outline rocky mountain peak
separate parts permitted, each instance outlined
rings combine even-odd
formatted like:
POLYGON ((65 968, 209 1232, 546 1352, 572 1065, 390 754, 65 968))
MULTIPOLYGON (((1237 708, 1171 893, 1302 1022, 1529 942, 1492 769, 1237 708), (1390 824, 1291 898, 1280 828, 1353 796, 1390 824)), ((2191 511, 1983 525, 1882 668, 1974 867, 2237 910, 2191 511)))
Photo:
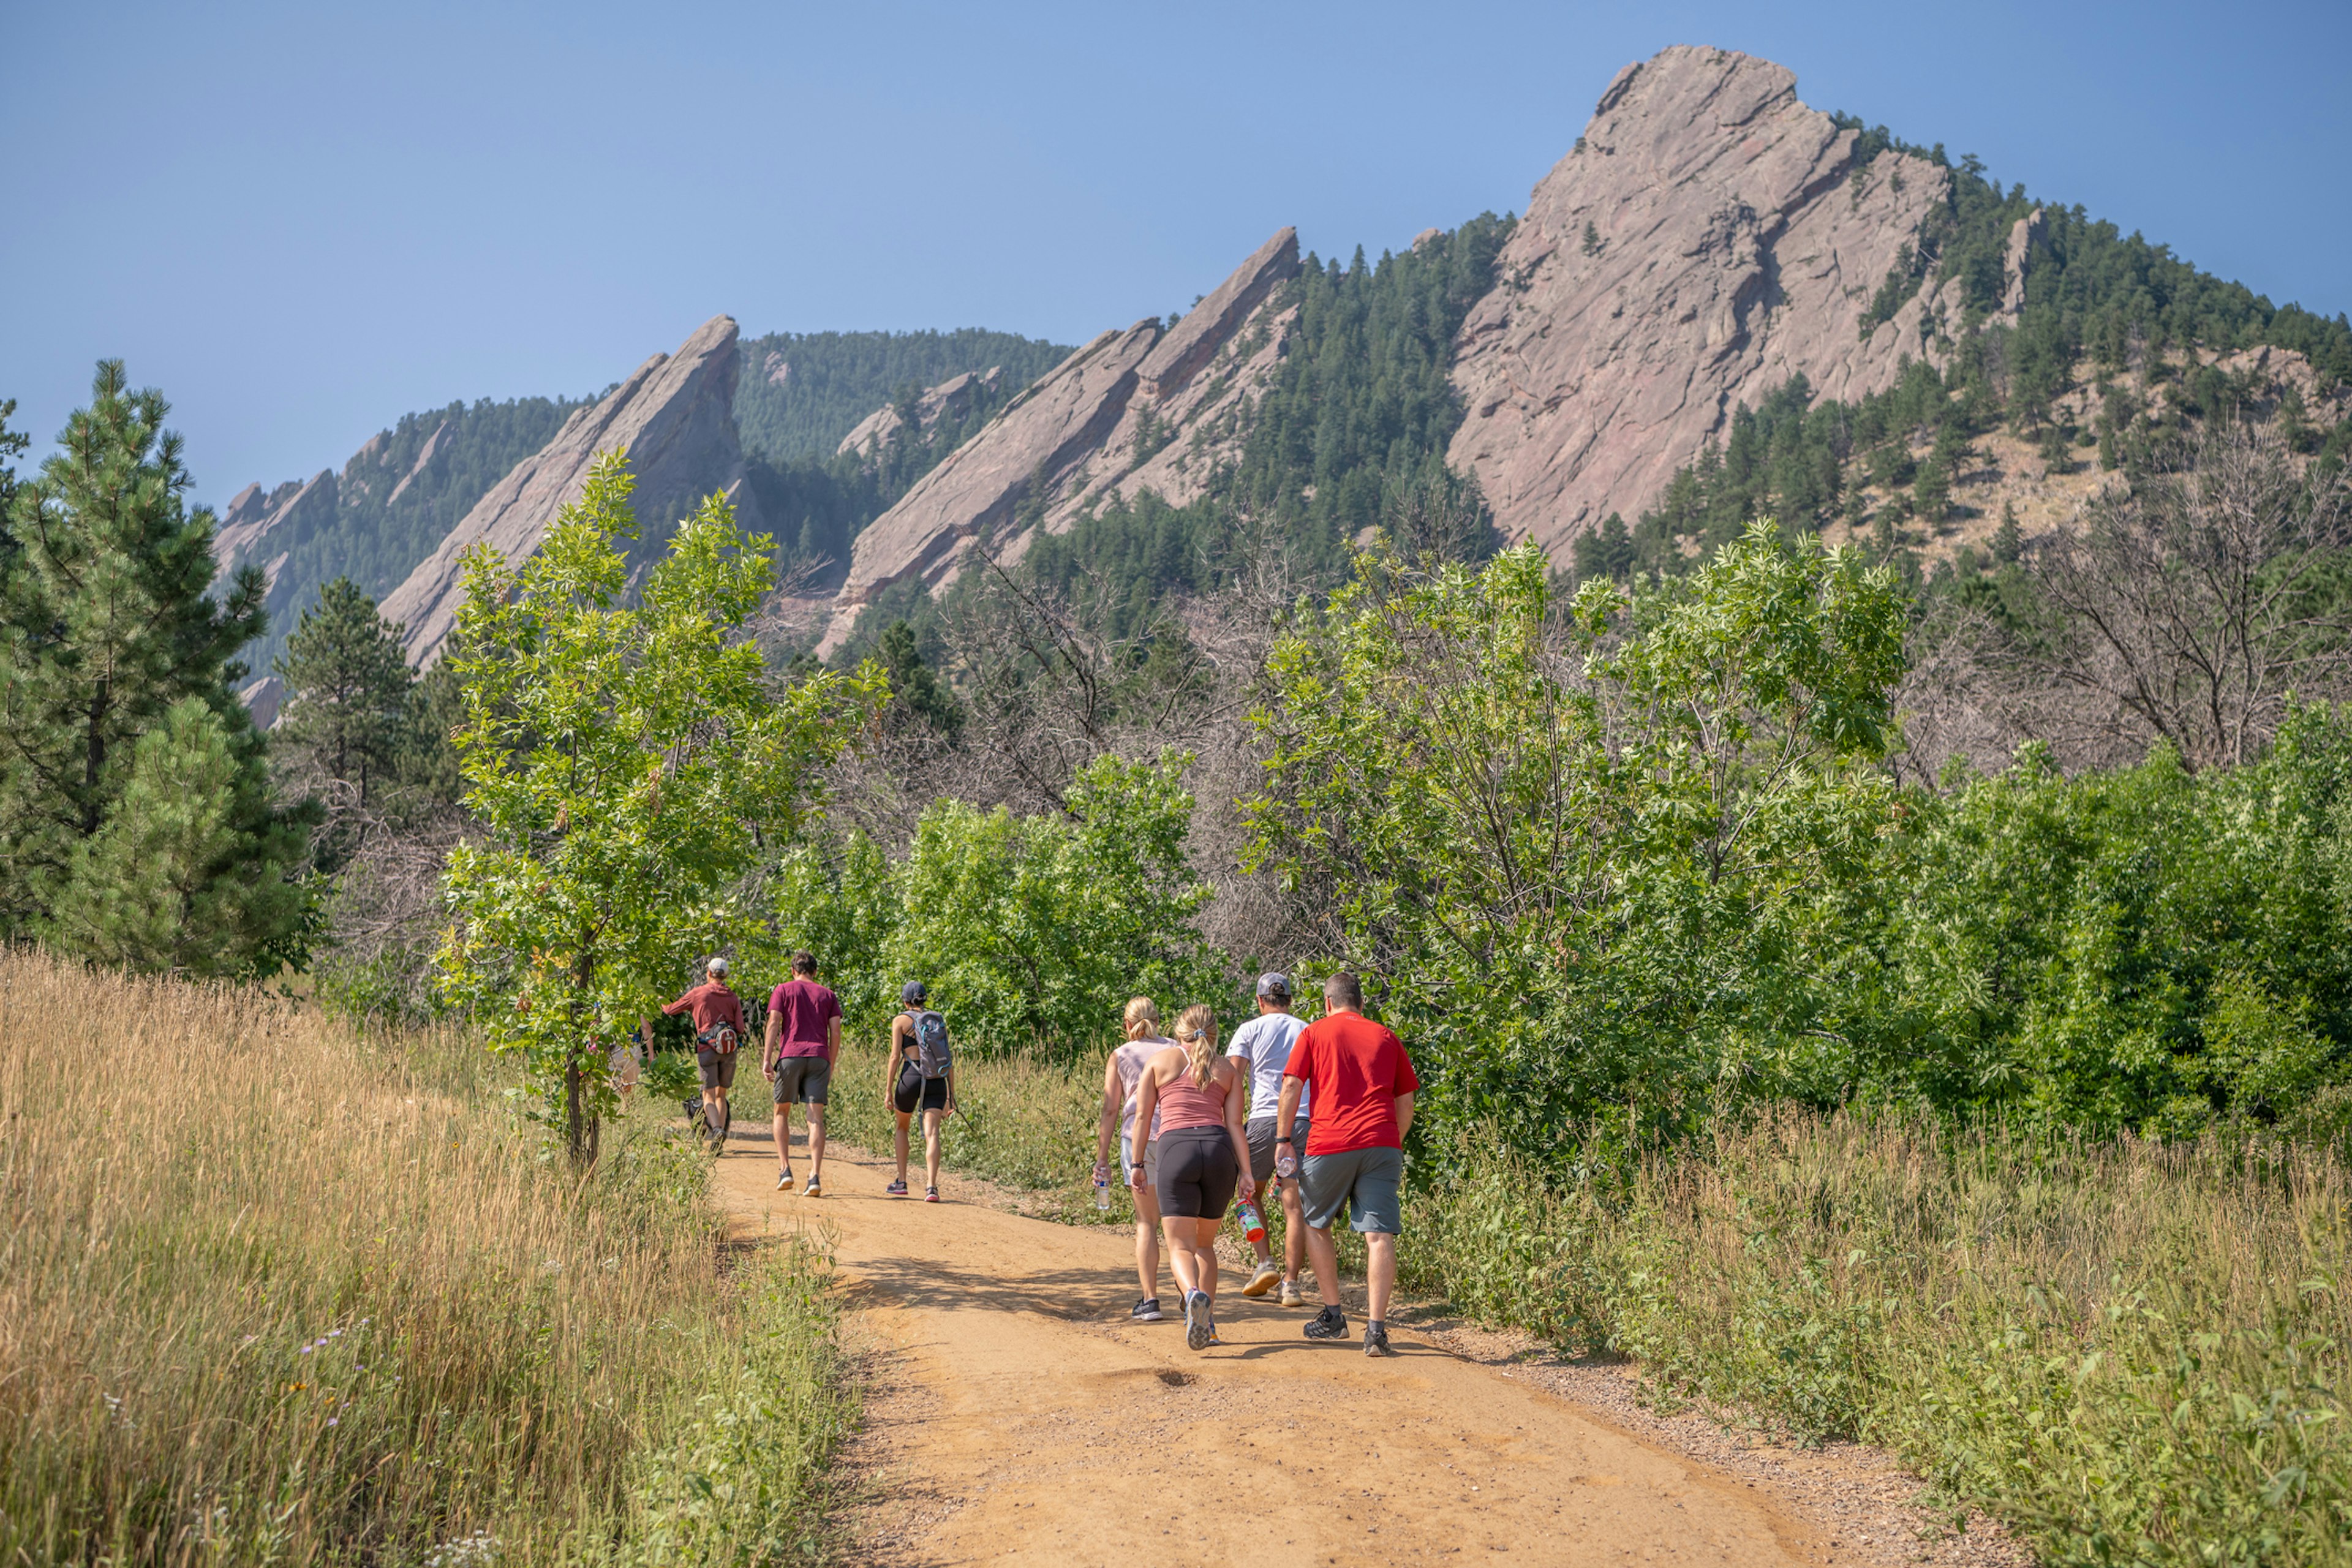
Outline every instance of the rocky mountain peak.
MULTIPOLYGON (((520 464, 479 500, 433 553, 383 601, 382 614, 404 626, 407 657, 422 668, 438 657, 461 600, 459 555, 485 541, 512 560, 531 552, 563 507, 577 500, 596 456, 625 447, 636 482, 634 500, 640 532, 632 554, 648 560, 664 548, 676 523, 715 489, 728 493, 742 514, 755 510, 743 480, 744 459, 733 419, 738 330, 735 320, 721 314, 705 322, 673 353, 654 355, 599 403, 575 411, 543 449, 520 464)), ((765 526, 757 515, 743 516, 749 529, 765 526)))
POLYGON ((1893 384, 1904 358, 1922 356, 1932 300, 1916 298, 1865 336, 1860 330, 1878 289, 1948 191, 1948 172, 1926 160, 1890 151, 1863 163, 1854 132, 1800 101, 1789 69, 1735 51, 1677 46, 1617 73, 1576 145, 1539 183, 1497 266, 1501 282, 1470 314, 1458 342, 1454 379, 1466 410, 1448 460, 1476 473, 1507 535, 1536 539, 1555 552, 1613 512, 1634 518, 1706 441, 1727 428, 1732 411, 1802 373, 1819 395, 1851 400, 1893 384))

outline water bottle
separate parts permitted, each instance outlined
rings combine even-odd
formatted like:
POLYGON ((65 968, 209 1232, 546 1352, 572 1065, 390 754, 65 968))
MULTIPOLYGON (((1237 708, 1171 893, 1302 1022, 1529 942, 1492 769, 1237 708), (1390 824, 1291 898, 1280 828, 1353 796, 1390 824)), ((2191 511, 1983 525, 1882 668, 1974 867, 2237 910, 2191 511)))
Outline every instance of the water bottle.
POLYGON ((1108 1193, 1108 1174, 1107 1166, 1099 1163, 1094 1167, 1095 1206, 1098 1212, 1108 1213, 1111 1206, 1108 1193))
POLYGON ((1298 1166, 1295 1152, 1287 1145, 1284 1145, 1277 1154, 1275 1169, 1277 1178, 1284 1180, 1295 1179, 1297 1175, 1298 1166))
POLYGON ((1263 1216, 1255 1203, 1244 1198, 1238 1205, 1238 1217, 1246 1240, 1254 1246, 1263 1242, 1267 1235, 1263 1216))

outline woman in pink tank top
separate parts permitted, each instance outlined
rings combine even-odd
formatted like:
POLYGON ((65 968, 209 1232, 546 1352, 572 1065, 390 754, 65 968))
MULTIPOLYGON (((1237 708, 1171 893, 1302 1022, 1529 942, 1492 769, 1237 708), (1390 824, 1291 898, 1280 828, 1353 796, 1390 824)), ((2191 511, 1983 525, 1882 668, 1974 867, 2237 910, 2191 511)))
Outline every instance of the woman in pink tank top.
MULTIPOLYGON (((1177 1045, 1152 1055, 1138 1079, 1136 1092, 1137 1121, 1158 1118, 1156 1194, 1168 1237, 1171 1268, 1184 1293, 1188 1346, 1197 1352, 1216 1342, 1213 1313, 1218 1274, 1214 1246, 1217 1231, 1237 1188, 1244 1198, 1255 1195, 1243 1117, 1248 1086, 1241 1064, 1217 1053, 1213 1016, 1208 1007, 1195 1005, 1181 1015, 1174 1031, 1177 1045)), ((1129 1168, 1129 1184, 1141 1191, 1148 1176, 1142 1163, 1129 1168)))

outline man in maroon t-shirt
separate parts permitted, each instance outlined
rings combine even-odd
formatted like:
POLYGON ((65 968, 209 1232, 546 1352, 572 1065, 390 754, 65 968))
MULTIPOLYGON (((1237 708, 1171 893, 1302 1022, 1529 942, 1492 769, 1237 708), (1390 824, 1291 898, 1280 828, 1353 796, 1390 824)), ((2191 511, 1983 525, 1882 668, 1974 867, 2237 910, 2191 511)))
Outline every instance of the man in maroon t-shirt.
POLYGON ((815 983, 814 955, 802 950, 791 958, 793 979, 775 987, 769 1001, 762 1069, 773 1085, 773 1133, 780 1162, 779 1190, 790 1186, 793 1177, 789 1154, 789 1106, 796 1100, 804 1105, 812 1169, 804 1196, 822 1196, 821 1171, 825 1143, 825 1110, 831 1069, 839 1049, 842 1011, 834 991, 815 983))
MULTIPOLYGON (((1391 1354, 1384 1318, 1396 1278, 1403 1137, 1412 1125, 1418 1079, 1395 1033, 1361 1015, 1361 988, 1356 975, 1342 972, 1326 981, 1324 1016, 1301 1033, 1285 1068, 1276 1126, 1287 1130, 1306 1086, 1312 1085, 1313 1116, 1299 1166, 1307 1250, 1325 1306, 1304 1331, 1310 1340, 1341 1340, 1346 1331, 1331 1226, 1344 1205, 1367 1246, 1368 1316, 1364 1342, 1366 1355, 1391 1354)), ((1277 1141, 1277 1166, 1289 1139, 1277 1141)))

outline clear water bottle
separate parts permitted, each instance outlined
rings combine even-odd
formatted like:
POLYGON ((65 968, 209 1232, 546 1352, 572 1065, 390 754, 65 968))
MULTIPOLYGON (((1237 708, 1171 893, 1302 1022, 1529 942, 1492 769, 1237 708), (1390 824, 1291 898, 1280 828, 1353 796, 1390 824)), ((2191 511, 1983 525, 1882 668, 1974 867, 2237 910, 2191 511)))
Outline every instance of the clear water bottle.
POLYGON ((1295 1151, 1286 1143, 1278 1152, 1276 1162, 1276 1175, 1282 1180, 1291 1180, 1297 1176, 1298 1165, 1295 1151))
POLYGON ((1095 1206, 1098 1212, 1108 1213, 1111 1206, 1108 1193, 1108 1173, 1107 1166, 1098 1163, 1094 1169, 1095 1206))
POLYGON ((1246 1240, 1254 1246, 1265 1240, 1266 1232, 1262 1213, 1255 1203, 1244 1198, 1238 1205, 1238 1217, 1246 1240))

